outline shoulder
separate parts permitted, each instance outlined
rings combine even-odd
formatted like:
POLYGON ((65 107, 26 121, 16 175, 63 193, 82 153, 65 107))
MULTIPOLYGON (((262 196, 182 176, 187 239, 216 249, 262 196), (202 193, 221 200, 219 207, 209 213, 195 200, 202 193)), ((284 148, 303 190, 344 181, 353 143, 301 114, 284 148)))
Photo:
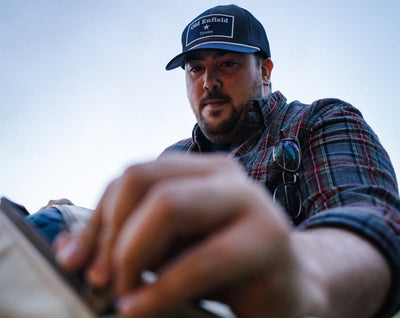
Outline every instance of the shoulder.
POLYGON ((362 118, 361 112, 355 107, 351 104, 347 102, 340 99, 332 98, 323 98, 325 99, 320 99, 313 102, 310 106, 310 116, 314 117, 319 115, 325 114, 329 114, 333 115, 337 114, 341 114, 344 112, 350 115, 351 113, 354 116, 362 118))
POLYGON ((312 122, 317 121, 322 118, 328 116, 334 116, 338 114, 343 114, 343 112, 362 118, 361 112, 355 107, 349 103, 340 99, 334 98, 323 98, 315 101, 310 104, 305 104, 298 101, 294 101, 290 103, 286 104, 286 112, 290 115, 295 118, 299 117, 312 122))
POLYGON ((160 155, 160 157, 169 154, 179 152, 188 152, 192 143, 192 138, 188 138, 179 141, 167 147, 160 155))
POLYGON ((363 125, 366 124, 360 111, 350 103, 336 98, 326 98, 322 99, 318 99, 310 104, 305 104, 298 101, 294 101, 289 103, 284 106, 286 108, 283 111, 285 119, 283 125, 286 126, 286 129, 295 130, 296 135, 302 131, 302 132, 306 134, 312 131, 319 127, 341 122, 342 124, 348 122, 357 122, 363 125))
POLYGON ((288 103, 286 97, 279 91, 277 91, 265 98, 258 100, 258 105, 259 105, 265 121, 267 125, 291 125, 289 126, 300 125, 305 128, 313 124, 322 118, 339 115, 345 112, 356 117, 362 118, 362 116, 358 109, 357 109, 349 103, 337 98, 325 98, 316 100, 310 104, 306 104, 296 100, 288 103))
POLYGON ((377 137, 364 119, 360 111, 351 104, 343 100, 336 98, 324 98, 313 101, 310 105, 298 101, 286 102, 286 101, 277 103, 272 107, 271 116, 267 123, 270 138, 269 143, 272 144, 276 143, 278 137, 282 131, 289 137, 297 137, 301 143, 307 143, 318 138, 323 138, 328 135, 334 138, 342 138, 342 136, 351 134, 352 136, 364 134, 377 141, 377 137))

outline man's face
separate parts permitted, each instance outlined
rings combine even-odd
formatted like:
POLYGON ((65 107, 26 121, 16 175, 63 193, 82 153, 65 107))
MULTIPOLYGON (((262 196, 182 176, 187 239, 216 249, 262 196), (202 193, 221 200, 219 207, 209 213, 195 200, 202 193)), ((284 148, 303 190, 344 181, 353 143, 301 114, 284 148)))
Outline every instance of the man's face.
POLYGON ((200 127, 206 137, 213 142, 220 143, 227 143, 231 142, 241 125, 246 115, 247 107, 250 100, 263 97, 262 67, 253 54, 246 54, 217 50, 201 50, 189 54, 186 59, 185 67, 187 94, 193 111, 200 127))

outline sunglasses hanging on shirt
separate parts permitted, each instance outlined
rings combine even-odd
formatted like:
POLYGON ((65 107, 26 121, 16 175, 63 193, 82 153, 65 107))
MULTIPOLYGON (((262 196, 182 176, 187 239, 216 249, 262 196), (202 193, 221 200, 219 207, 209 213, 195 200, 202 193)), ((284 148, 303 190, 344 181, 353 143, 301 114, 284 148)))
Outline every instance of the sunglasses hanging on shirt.
POLYGON ((301 161, 301 152, 299 143, 297 138, 285 138, 283 130, 280 133, 281 139, 274 145, 273 152, 273 159, 282 170, 282 183, 276 187, 273 193, 273 199, 283 205, 293 221, 300 218, 302 209, 302 198, 298 186, 297 173, 299 169, 301 161))

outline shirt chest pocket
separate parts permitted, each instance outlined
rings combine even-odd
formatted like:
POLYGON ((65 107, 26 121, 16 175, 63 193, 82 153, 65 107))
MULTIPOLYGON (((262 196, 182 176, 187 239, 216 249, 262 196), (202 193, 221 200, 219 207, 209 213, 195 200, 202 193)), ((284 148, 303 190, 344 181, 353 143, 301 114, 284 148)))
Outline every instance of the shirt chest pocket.
POLYGON ((272 193, 277 186, 281 183, 282 179, 281 175, 282 171, 275 161, 273 155, 273 147, 267 147, 269 148, 257 151, 250 152, 244 155, 237 158, 248 173, 248 176, 258 183, 265 185, 269 190, 272 193))

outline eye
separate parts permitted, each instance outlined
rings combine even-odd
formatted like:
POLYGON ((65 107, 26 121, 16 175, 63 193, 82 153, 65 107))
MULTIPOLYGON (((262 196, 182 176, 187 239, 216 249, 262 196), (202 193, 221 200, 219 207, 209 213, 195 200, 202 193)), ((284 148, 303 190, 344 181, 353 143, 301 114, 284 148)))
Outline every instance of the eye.
POLYGON ((236 62, 232 61, 228 61, 221 64, 226 68, 231 68, 236 66, 237 64, 236 62))
POLYGON ((224 72, 232 72, 236 70, 238 68, 239 64, 236 60, 230 59, 229 60, 221 61, 221 63, 219 65, 219 69, 224 72))
POLYGON ((201 69, 201 67, 199 66, 190 66, 189 68, 189 72, 194 73, 196 73, 200 71, 201 69))
POLYGON ((202 65, 198 63, 187 63, 185 66, 185 68, 189 73, 194 74, 200 72, 202 69, 202 65))

